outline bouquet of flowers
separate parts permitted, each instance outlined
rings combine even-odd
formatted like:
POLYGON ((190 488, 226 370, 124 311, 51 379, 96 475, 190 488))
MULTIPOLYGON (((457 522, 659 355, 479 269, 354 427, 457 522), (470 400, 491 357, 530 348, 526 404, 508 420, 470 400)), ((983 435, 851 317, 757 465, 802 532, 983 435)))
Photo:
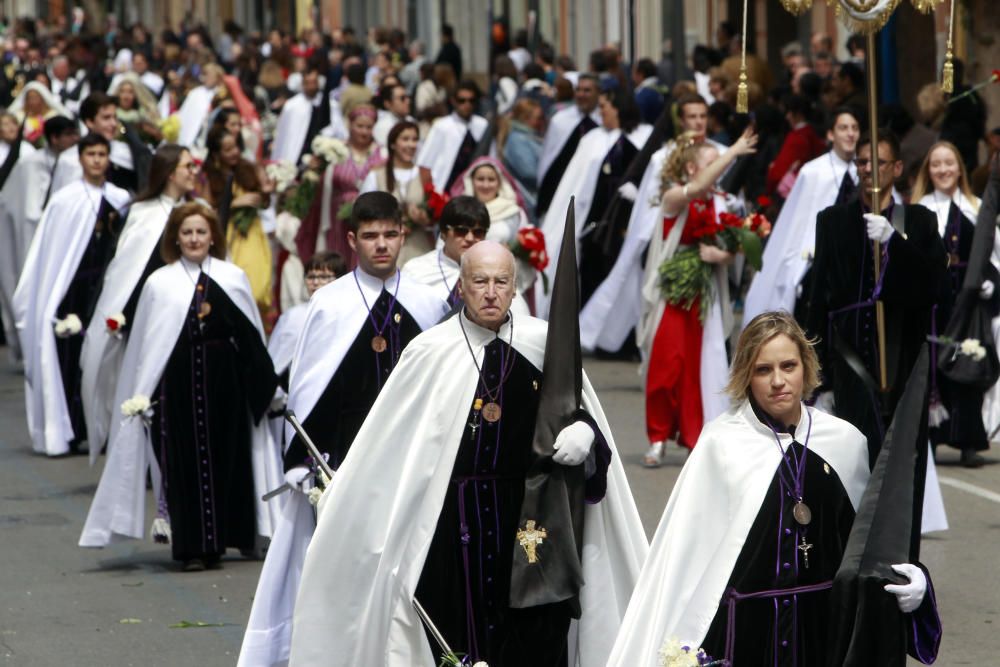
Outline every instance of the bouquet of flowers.
POLYGON ((23 140, 29 143, 36 148, 41 148, 44 144, 44 122, 40 117, 34 116, 29 116, 24 120, 23 140))
MULTIPOLYGON (((934 337, 928 335, 928 341, 945 347, 945 354, 950 349, 953 358, 963 355, 968 357, 977 362, 982 361, 987 355, 987 351, 979 339, 969 338, 959 341, 944 336, 934 337)), ((934 386, 929 401, 928 424, 931 428, 939 426, 950 418, 949 413, 942 401, 939 390, 934 386)))
POLYGON ((108 334, 118 338, 122 338, 122 330, 126 323, 126 316, 122 313, 117 313, 106 318, 105 321, 106 330, 108 334))
MULTIPOLYGON (((771 225, 765 216, 756 212, 742 217, 731 212, 722 212, 716 216, 713 209, 706 202, 695 201, 690 204, 686 227, 699 244, 711 244, 733 253, 743 252, 749 265, 759 271, 762 265, 762 239, 770 233, 771 225)), ((679 250, 659 267, 661 289, 667 304, 680 306, 688 310, 696 303, 702 303, 700 315, 703 322, 712 298, 712 282, 713 266, 701 260, 699 247, 690 247, 679 250)))
POLYGON ((322 174, 328 165, 336 166, 350 157, 350 151, 346 144, 339 139, 319 135, 314 138, 310 146, 311 154, 302 155, 303 168, 297 180, 289 181, 284 191, 285 196, 282 208, 301 220, 307 215, 316 195, 322 174))
POLYGON ((425 197, 423 207, 427 212, 430 218, 435 221, 439 220, 443 212, 445 206, 451 198, 446 194, 437 192, 432 182, 424 183, 423 189, 425 197))
POLYGON ((56 319, 54 326, 54 332, 57 338, 67 338, 71 336, 80 334, 83 328, 81 319, 75 314, 71 313, 62 319, 56 319))
POLYGON ((321 135, 317 135, 313 140, 310 147, 314 156, 318 157, 327 165, 337 165, 349 158, 350 154, 349 148, 342 140, 321 135))
POLYGON ((181 127, 180 119, 178 114, 174 113, 165 118, 161 119, 158 123, 164 141, 174 143, 178 140, 181 127))
POLYGON ((120 407, 122 413, 126 418, 139 417, 147 423, 153 416, 152 408, 153 404, 148 396, 141 394, 136 394, 122 403, 120 407))
POLYGON ((701 648, 693 649, 689 646, 685 645, 675 638, 669 638, 662 646, 659 652, 659 667, 706 667, 716 665, 720 666, 727 663, 723 660, 714 660, 701 648))
POLYGON ((265 170, 267 175, 275 184, 275 191, 278 195, 282 194, 296 183, 296 179, 298 175, 298 170, 293 162, 285 160, 280 160, 266 165, 265 170))
POLYGON ((543 272, 550 262, 547 254, 545 237, 541 230, 535 227, 525 227, 519 229, 514 241, 508 245, 512 253, 516 258, 524 261, 541 275, 544 292, 548 295, 549 289, 548 276, 543 272))

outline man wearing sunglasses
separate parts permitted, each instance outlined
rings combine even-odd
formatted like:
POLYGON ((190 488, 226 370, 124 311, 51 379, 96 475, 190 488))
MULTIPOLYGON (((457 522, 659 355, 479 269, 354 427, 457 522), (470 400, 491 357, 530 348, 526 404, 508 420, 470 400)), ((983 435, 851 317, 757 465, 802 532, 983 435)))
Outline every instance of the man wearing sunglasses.
POLYGON ((387 149, 388 134, 397 123, 404 121, 417 122, 410 114, 411 110, 411 98, 403 84, 394 84, 381 89, 380 96, 383 108, 378 111, 378 118, 373 128, 373 137, 380 146, 387 149))
POLYGON ((475 113, 481 94, 478 85, 474 81, 467 80, 459 83, 451 101, 453 112, 434 123, 417 157, 421 178, 424 183, 432 182, 436 191, 446 193, 458 177, 471 163, 478 143, 483 137, 488 127, 488 121, 475 113))

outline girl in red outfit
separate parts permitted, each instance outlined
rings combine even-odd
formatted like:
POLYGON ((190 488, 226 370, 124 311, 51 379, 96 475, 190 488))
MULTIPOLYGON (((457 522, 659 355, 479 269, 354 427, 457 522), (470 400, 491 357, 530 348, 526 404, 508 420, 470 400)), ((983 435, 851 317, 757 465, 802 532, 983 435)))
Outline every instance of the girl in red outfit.
MULTIPOLYGON (((652 236, 643 285, 644 313, 636 335, 647 362, 646 406, 647 434, 651 444, 643 462, 648 468, 661 465, 664 442, 678 435, 678 444, 691 448, 697 440, 707 411, 715 415, 716 409, 703 405, 702 358, 711 362, 711 376, 719 375, 719 391, 724 386, 728 369, 724 343, 723 310, 728 310, 728 282, 725 277, 725 268, 733 259, 733 254, 699 239, 704 226, 716 225, 718 213, 725 210, 725 197, 715 192, 715 182, 737 157, 755 152, 757 136, 749 129, 722 156, 714 146, 698 141, 689 132, 681 136, 674 151, 665 162, 661 190, 663 216, 652 236), (701 317, 702 304, 697 301, 689 308, 666 303, 661 294, 659 267, 679 250, 697 244, 701 261, 715 266, 716 282, 711 310, 701 317), (710 327, 711 343, 705 335, 710 327), (707 347, 703 356, 703 336, 707 347)), ((710 392, 707 399, 725 409, 725 401, 720 392, 710 392)))

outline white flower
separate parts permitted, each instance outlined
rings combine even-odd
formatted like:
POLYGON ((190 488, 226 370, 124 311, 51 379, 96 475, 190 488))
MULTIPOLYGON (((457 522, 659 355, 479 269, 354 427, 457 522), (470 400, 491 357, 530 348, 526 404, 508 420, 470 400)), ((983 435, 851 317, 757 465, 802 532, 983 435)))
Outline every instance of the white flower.
POLYGON ((275 182, 275 189, 279 194, 285 192, 290 186, 294 184, 297 174, 297 169, 294 163, 286 160, 282 160, 267 165, 265 170, 269 178, 275 182))
POLYGON ((699 655, 704 654, 702 649, 693 649, 689 646, 683 645, 677 638, 671 638, 664 643, 659 652, 659 665, 662 667, 699 667, 699 655))
POLYGON ((962 341, 959 346, 959 353, 965 355, 972 357, 976 361, 982 360, 986 355, 986 350, 982 345, 978 339, 969 338, 962 341))
POLYGON ((309 501, 311 505, 316 506, 319 502, 323 494, 324 490, 318 487, 313 487, 307 492, 307 496, 309 501))
POLYGON ((308 168, 311 164, 313 155, 309 153, 302 154, 300 161, 300 166, 304 168, 308 168))
POLYGON ((479 661, 474 664, 473 667, 489 667, 488 663, 485 661, 479 661))
POLYGON ((151 416, 150 412, 152 404, 149 397, 141 394, 136 395, 124 401, 121 405, 121 411, 123 415, 127 417, 142 416, 144 417, 151 416))
POLYGON ((79 334, 82 330, 82 322, 77 315, 71 313, 64 318, 55 320, 54 331, 55 335, 60 338, 65 338, 79 334))
POLYGON ((346 144, 342 141, 336 138, 319 135, 313 139, 311 146, 311 150, 329 165, 336 165, 346 160, 349 156, 349 150, 346 144))

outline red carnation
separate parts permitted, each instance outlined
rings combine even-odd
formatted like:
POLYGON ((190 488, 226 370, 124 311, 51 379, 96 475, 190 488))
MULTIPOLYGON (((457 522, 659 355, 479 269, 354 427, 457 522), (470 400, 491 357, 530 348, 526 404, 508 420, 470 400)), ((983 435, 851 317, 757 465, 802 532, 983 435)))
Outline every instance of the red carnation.
POLYGON ((525 249, 530 251, 535 250, 545 250, 545 239, 543 234, 539 229, 531 227, 526 227, 519 230, 517 234, 517 243, 525 249))
POLYGON ((991 77, 994 83, 995 82, 1000 82, 1000 69, 996 69, 992 71, 992 75, 991 77))
POLYGON ((760 195, 757 199, 757 203, 760 208, 766 208, 772 205, 772 200, 766 195, 760 195))
POLYGON ((114 332, 118 331, 120 327, 120 324, 118 320, 114 318, 106 318, 106 326, 109 331, 114 332))
POLYGON ((743 219, 737 215, 727 212, 719 213, 719 223, 724 227, 743 227, 743 219))

